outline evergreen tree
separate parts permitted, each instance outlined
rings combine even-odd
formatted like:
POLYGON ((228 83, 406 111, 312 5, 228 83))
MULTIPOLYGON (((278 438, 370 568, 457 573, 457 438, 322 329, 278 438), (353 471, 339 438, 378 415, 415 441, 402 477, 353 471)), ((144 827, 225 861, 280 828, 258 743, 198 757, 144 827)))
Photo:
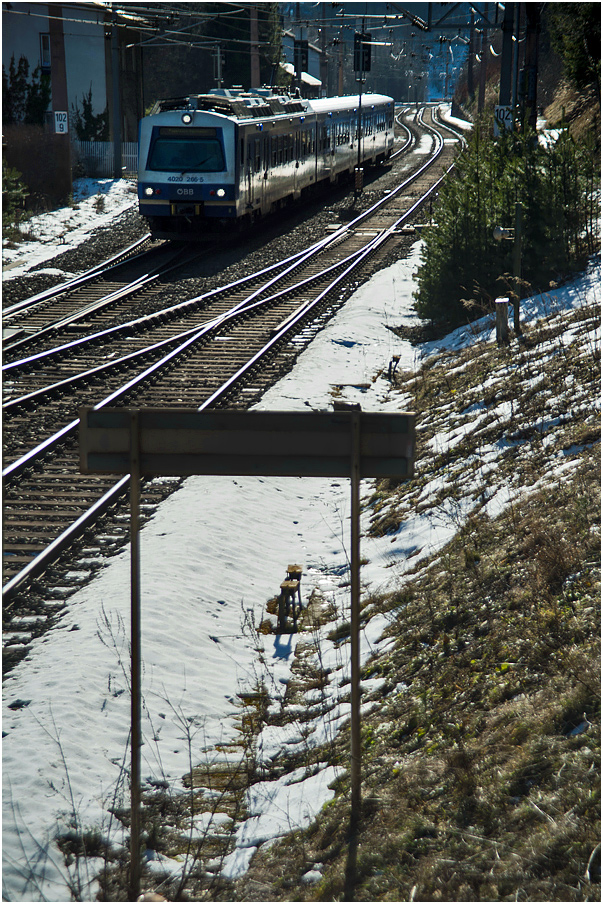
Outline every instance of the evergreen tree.
POLYGON ((45 120, 45 115, 51 100, 51 82, 50 75, 42 71, 38 65, 32 74, 32 81, 28 88, 25 106, 24 122, 27 124, 43 125, 45 120))
POLYGON ((3 88, 2 125, 12 125, 23 121, 26 107, 28 86, 29 65, 28 61, 24 56, 20 57, 19 62, 15 65, 15 58, 13 53, 9 66, 9 70, 7 75, 3 64, 2 70, 3 88))
POLYGON ((80 141, 106 141, 109 137, 109 131, 108 110, 105 106, 103 113, 93 114, 92 91, 92 86, 90 85, 89 91, 82 95, 82 108, 81 112, 77 105, 72 105, 72 124, 77 136, 80 141))
POLYGON ((595 155, 585 145, 577 143, 564 128, 557 141, 547 146, 538 143, 529 129, 520 133, 506 132, 494 141, 486 121, 476 124, 465 150, 459 155, 453 172, 441 186, 436 214, 437 226, 426 229, 414 306, 421 317, 457 323, 467 318, 467 302, 488 307, 497 295, 505 294, 504 281, 510 282, 512 290, 519 289, 513 282, 513 242, 495 242, 493 234, 495 226, 514 227, 516 202, 522 204, 522 278, 538 291, 582 264, 586 255, 594 250, 596 215, 596 192, 599 175, 595 155))
POLYGON ((544 6, 550 32, 552 46, 562 58, 565 74, 580 91, 593 84, 600 93, 601 41, 601 3, 588 2, 580 3, 549 3, 544 6))
POLYGON ((9 229, 17 223, 20 211, 21 211, 29 194, 25 186, 22 181, 21 174, 16 169, 9 166, 3 158, 2 165, 2 223, 3 227, 9 229))

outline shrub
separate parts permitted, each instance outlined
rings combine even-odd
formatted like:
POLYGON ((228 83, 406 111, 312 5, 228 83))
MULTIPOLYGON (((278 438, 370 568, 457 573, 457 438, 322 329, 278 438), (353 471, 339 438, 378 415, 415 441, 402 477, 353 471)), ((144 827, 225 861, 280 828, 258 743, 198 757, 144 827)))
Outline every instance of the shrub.
POLYGON ((3 158, 2 167, 2 224, 4 228, 9 228, 15 226, 18 220, 19 214, 24 205, 25 199, 29 193, 21 180, 21 174, 15 169, 9 166, 3 158))

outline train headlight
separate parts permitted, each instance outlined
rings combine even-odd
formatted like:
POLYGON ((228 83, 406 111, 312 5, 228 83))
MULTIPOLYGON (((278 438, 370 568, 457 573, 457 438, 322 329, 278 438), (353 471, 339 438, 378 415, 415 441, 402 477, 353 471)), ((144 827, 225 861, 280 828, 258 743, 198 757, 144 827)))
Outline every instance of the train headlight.
POLYGON ((152 187, 148 186, 144 189, 144 192, 145 196, 151 196, 154 194, 154 190, 152 187))
POLYGON ((222 198, 225 197, 226 193, 224 189, 223 188, 219 188, 216 193, 218 197, 222 198))
POLYGON ((192 114, 188 113, 184 113, 181 118, 182 122, 185 124, 191 124, 193 120, 192 114))

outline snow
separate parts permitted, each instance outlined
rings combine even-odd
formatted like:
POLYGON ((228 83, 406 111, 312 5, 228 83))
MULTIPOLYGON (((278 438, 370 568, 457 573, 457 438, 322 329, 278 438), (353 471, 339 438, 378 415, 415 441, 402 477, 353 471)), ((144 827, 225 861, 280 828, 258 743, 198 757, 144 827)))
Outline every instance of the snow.
MULTIPOLYGON (((91 232, 91 223, 94 229, 110 225, 115 218, 136 203, 136 183, 126 180, 81 178, 73 181, 73 204, 50 212, 33 216, 22 224, 23 232, 34 235, 35 239, 21 242, 12 248, 4 238, 2 254, 3 281, 24 275, 31 268, 55 257, 59 253, 78 248, 91 232)), ((44 273, 63 276, 67 279, 74 275, 52 268, 36 270, 37 274, 44 273)))
POLYGON ((342 770, 323 764, 323 768, 309 778, 304 778, 305 768, 300 768, 275 781, 256 783, 247 793, 246 805, 251 816, 240 825, 237 831, 236 847, 233 853, 226 857, 222 871, 223 877, 231 879, 237 878, 246 871, 252 856, 259 844, 271 841, 296 829, 310 825, 323 803, 331 799, 335 793, 329 790, 329 784, 334 781, 342 770))
MULTIPOLYGON (((304 721, 262 731, 255 751, 260 769, 283 750, 312 750, 329 740, 349 721, 349 644, 327 639, 328 628, 298 635, 262 635, 257 632, 267 601, 277 593, 288 563, 301 563, 304 604, 313 590, 337 609, 339 622, 348 621, 349 482, 329 479, 193 477, 162 504, 141 535, 143 698, 142 777, 148 790, 158 781, 169 791, 180 792, 190 764, 218 762, 239 756, 227 744, 236 741, 241 692, 267 687, 273 712, 283 700, 297 644, 311 645, 302 654, 331 669, 329 687, 308 695, 304 721)), ((33 642, 26 658, 6 678, 4 693, 3 891, 7 900, 69 900, 68 883, 79 882, 85 899, 95 894, 94 865, 66 867, 53 839, 58 827, 98 828, 115 843, 126 844, 126 832, 109 810, 114 801, 128 806, 123 770, 129 761, 128 643, 130 574, 129 549, 111 559, 88 585, 70 597, 61 625, 33 642)), ((490 317, 417 350, 395 336, 390 325, 418 322, 412 310, 413 274, 419 262, 419 243, 408 258, 379 273, 360 289, 299 358, 293 370, 265 395, 257 407, 264 410, 329 409, 334 394, 369 411, 407 410, 411 404, 384 377, 393 355, 401 355, 399 368, 411 370, 445 350, 494 339, 495 323, 490 317)), ((339 772, 326 764, 310 772, 300 769, 275 781, 260 781, 247 791, 248 817, 236 825, 236 846, 222 866, 223 876, 242 876, 258 846, 308 824, 334 793, 330 787, 339 772)), ((410 511, 395 536, 362 539, 362 590, 380 591, 399 584, 407 570, 446 543, 475 505, 473 486, 458 484, 463 497, 417 513, 410 511)), ((600 296, 600 265, 596 261, 577 282, 524 303, 524 320, 567 310, 600 296)), ((392 643, 381 638, 389 619, 375 614, 362 632, 361 661, 392 643)), ((212 830, 228 821, 208 792, 208 814, 197 814, 192 827, 195 838, 213 821, 212 830)), ((502 481, 488 495, 487 510, 493 517, 513 501, 515 489, 502 481)), ((146 851, 153 870, 181 873, 186 864, 146 851)), ((495 471, 501 447, 481 449, 481 471, 495 471)), ((108 186, 107 211, 119 212, 127 196, 112 184, 108 186)), ((447 485, 440 480, 425 485, 421 499, 431 500, 447 485)), ((362 682, 366 693, 378 691, 378 679, 362 682)), ((320 879, 320 864, 307 873, 307 882, 320 879)), ((438 443, 449 447, 461 438, 441 436, 438 443)), ((483 414, 478 404, 465 409, 463 416, 483 414)), ((66 222, 53 216, 47 232, 66 222)), ((600 335, 590 334, 580 341, 600 343, 600 335)), ((462 431, 476 429, 467 419, 462 431)))

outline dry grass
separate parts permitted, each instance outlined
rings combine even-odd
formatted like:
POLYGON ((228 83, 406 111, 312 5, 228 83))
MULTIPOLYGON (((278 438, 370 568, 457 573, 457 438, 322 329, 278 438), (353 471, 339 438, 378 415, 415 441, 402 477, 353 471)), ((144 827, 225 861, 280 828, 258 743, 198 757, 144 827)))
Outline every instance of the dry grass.
MULTIPOLYGON (((480 507, 460 526, 453 540, 394 595, 366 601, 367 611, 389 610, 395 647, 370 663, 365 676, 383 678, 378 707, 363 720, 363 818, 356 855, 355 900, 575 901, 600 900, 600 887, 593 857, 600 835, 599 747, 600 733, 600 479, 598 423, 585 415, 598 397, 598 353, 574 342, 562 343, 576 323, 570 318, 538 326, 514 352, 514 370, 509 378, 509 350, 488 346, 474 347, 415 374, 400 375, 400 386, 419 415, 420 475, 410 486, 384 480, 372 499, 375 533, 396 531, 431 477, 452 470, 446 494, 454 490, 455 463, 512 434, 517 444, 501 462, 495 478, 512 478, 519 492, 502 514, 491 521, 480 507), (479 427, 451 450, 434 451, 429 441, 479 399, 494 407, 512 399, 515 409, 510 420, 484 417, 479 427), (546 480, 560 449, 576 464, 561 480, 546 480), (527 429, 546 420, 547 431, 527 429), (533 389, 541 377, 547 393, 533 389)), ((222 900, 347 900, 349 784, 345 784, 309 831, 295 833, 256 856, 247 875, 222 900), (302 876, 318 865, 322 880, 308 885, 302 876)), ((493 488, 476 484, 476 502, 493 488)), ((343 738, 337 753, 346 764, 348 753, 343 738)), ((576 318, 598 317, 598 311, 581 311, 576 318)))

